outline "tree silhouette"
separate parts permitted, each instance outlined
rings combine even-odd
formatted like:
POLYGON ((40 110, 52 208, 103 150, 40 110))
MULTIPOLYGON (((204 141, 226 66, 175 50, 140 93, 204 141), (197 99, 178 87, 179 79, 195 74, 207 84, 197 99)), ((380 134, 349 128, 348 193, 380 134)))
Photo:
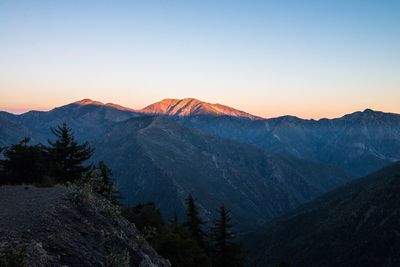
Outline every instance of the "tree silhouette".
POLYGON ((223 204, 219 210, 219 218, 215 219, 214 225, 211 229, 212 250, 213 258, 213 266, 220 267, 231 267, 242 266, 243 262, 241 254, 241 250, 239 246, 232 241, 236 238, 236 234, 232 231, 233 225, 231 222, 230 212, 223 204))
POLYGON ((197 206, 194 199, 192 195, 190 194, 185 200, 187 208, 187 220, 185 224, 184 225, 189 231, 195 240, 196 240, 200 247, 204 248, 206 247, 205 240, 205 234, 202 228, 205 222, 202 219, 199 214, 197 206))
POLYGON ((144 204, 140 203, 135 206, 131 207, 125 207, 123 211, 123 216, 129 221, 135 224, 135 225, 139 230, 143 231, 145 227, 154 227, 157 231, 161 231, 165 224, 160 211, 153 202, 149 202, 144 204))
POLYGON ((33 183, 41 183, 46 173, 47 169, 45 165, 46 161, 46 155, 42 145, 29 145, 30 138, 25 138, 17 144, 12 145, 8 148, 2 148, 2 152, 5 158, 2 162, 1 167, 3 170, 1 171, 0 184, 20 184, 24 183, 28 184, 33 183))
POLYGON ((120 194, 119 193, 114 186, 114 184, 112 180, 112 170, 102 161, 101 160, 98 164, 97 170, 97 174, 99 182, 96 191, 112 202, 112 203, 117 204, 120 198, 120 194))
POLYGON ((62 123, 64 124, 55 128, 51 128, 52 133, 55 135, 56 139, 54 142, 48 140, 49 145, 46 149, 53 163, 52 170, 52 175, 61 182, 72 182, 78 179, 80 179, 85 172, 89 171, 90 166, 84 166, 84 162, 88 160, 92 155, 94 150, 87 144, 89 143, 78 144, 75 140, 72 130, 68 127, 66 123, 62 123))

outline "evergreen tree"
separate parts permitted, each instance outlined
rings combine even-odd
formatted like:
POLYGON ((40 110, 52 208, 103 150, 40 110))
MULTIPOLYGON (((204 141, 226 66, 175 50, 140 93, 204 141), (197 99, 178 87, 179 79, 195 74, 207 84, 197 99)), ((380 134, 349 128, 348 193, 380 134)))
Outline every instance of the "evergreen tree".
POLYGON ((91 158, 94 150, 87 144, 89 143, 78 144, 75 139, 72 131, 65 122, 62 126, 58 126, 55 128, 51 128, 52 133, 55 135, 56 139, 54 142, 48 140, 49 145, 46 149, 53 162, 53 166, 52 171, 54 176, 61 182, 72 182, 81 178, 84 173, 90 170, 90 166, 84 166, 84 162, 91 158))
POLYGON ((231 223, 230 211, 222 205, 219 210, 219 218, 215 219, 214 225, 211 230, 212 247, 213 255, 213 266, 218 267, 231 267, 242 266, 243 262, 241 254, 241 250, 239 246, 232 241, 237 236, 232 230, 233 226, 231 223))
POLYGON ((2 172, 1 170, 0 184, 21 184, 25 183, 28 184, 34 183, 38 184, 42 183, 43 179, 46 174, 47 169, 46 162, 46 155, 42 145, 29 145, 30 138, 25 138, 17 144, 12 145, 8 148, 2 148, 2 152, 5 159, 1 163, 2 172))
POLYGON ((135 224, 138 229, 142 231, 147 227, 151 227, 155 228, 159 233, 164 226, 164 221, 160 211, 153 202, 149 202, 145 204, 140 203, 135 206, 131 207, 125 207, 122 215, 129 221, 135 224))
POLYGON ((96 192, 102 195, 113 203, 116 204, 118 203, 120 197, 119 192, 115 189, 114 184, 112 180, 112 170, 102 161, 100 161, 97 168, 98 174, 97 172, 99 183, 96 189, 96 192))
POLYGON ((151 243, 158 253, 170 261, 172 266, 181 267, 185 267, 189 266, 194 267, 211 267, 211 262, 208 256, 204 251, 198 244, 196 240, 192 237, 191 233, 184 227, 178 223, 171 223, 164 228, 152 241, 151 243))
POLYGON ((204 248, 206 247, 205 240, 205 234, 202 228, 205 222, 202 219, 199 214, 197 206, 194 199, 192 195, 190 194, 185 200, 187 208, 187 221, 184 225, 189 231, 192 235, 195 240, 196 240, 200 247, 204 248))

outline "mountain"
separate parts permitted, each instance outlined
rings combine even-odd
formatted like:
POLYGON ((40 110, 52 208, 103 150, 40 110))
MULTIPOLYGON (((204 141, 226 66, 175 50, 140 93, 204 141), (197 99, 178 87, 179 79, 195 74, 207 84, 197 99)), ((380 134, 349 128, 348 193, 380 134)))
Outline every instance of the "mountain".
POLYGON ((195 196, 206 219, 210 221, 215 214, 215 207, 223 203, 230 207, 240 227, 255 227, 309 200, 350 180, 351 176, 347 176, 342 171, 326 166, 290 157, 284 157, 271 154, 252 146, 224 139, 204 133, 163 117, 138 117, 116 124, 107 131, 102 138, 97 139, 94 143, 97 159, 104 159, 113 170, 124 199, 127 203, 138 202, 155 201, 168 218, 176 212, 183 217, 185 208, 184 200, 189 193, 195 196))
POLYGON ((142 115, 128 108, 113 104, 106 104, 88 99, 83 99, 83 100, 52 109, 52 110, 46 112, 40 111, 32 111, 19 115, 13 115, 10 119, 19 124, 20 124, 29 129, 31 138, 32 137, 35 142, 47 142, 47 139, 52 137, 51 131, 49 129, 65 122, 72 128, 73 128, 79 140, 91 140, 103 134, 105 129, 116 122, 124 121, 133 117, 140 116, 142 115))
POLYGON ((291 116, 285 116, 271 119, 259 120, 245 120, 234 117, 213 117, 195 116, 183 118, 179 118, 180 122, 191 127, 196 128, 214 135, 254 145, 260 148, 283 155, 289 155, 304 159, 331 165, 344 169, 358 176, 362 176, 379 169, 400 159, 400 114, 386 113, 368 109, 362 112, 357 112, 335 119, 305 120, 291 116))
POLYGON ((176 212, 183 218, 184 212, 184 199, 190 192, 197 198, 203 214, 210 221, 215 213, 215 208, 223 202, 232 209, 236 222, 242 227, 252 228, 265 222, 350 180, 352 176, 345 174, 341 170, 320 164, 297 159, 291 156, 279 156, 253 146, 215 136, 187 126, 168 116, 153 116, 114 108, 96 101, 84 100, 59 107, 47 112, 34 111, 11 117, 15 122, 27 129, 35 142, 45 142, 52 137, 50 128, 65 122, 73 129, 78 140, 87 141, 96 148, 94 156, 95 161, 103 160, 112 168, 117 183, 126 203, 134 203, 154 200, 168 218, 176 212))
POLYGON ((205 102, 192 98, 186 98, 181 100, 177 99, 165 99, 159 102, 150 105, 141 110, 141 112, 148 114, 166 115, 183 117, 194 116, 230 116, 249 119, 261 119, 258 117, 250 114, 227 106, 219 104, 213 104, 205 102))
POLYGON ((84 106, 89 105, 101 106, 110 107, 119 110, 124 111, 137 112, 139 112, 133 109, 116 104, 112 103, 104 103, 97 101, 96 101, 89 99, 82 99, 84 100, 77 101, 72 104, 84 106))
POLYGON ((256 252, 251 256, 256 266, 276 266, 283 261, 293 266, 400 266, 400 260, 400 224, 400 161, 365 178, 353 182, 325 195, 319 199, 312 202, 281 218, 277 219, 262 230, 257 231, 248 241, 256 252))
POLYGON ((85 200, 76 198, 78 192, 74 192, 73 189, 60 186, 39 188, 30 186, 1 186, 0 191, 0 258, 1 266, 152 266, 167 267, 171 264, 159 255, 154 250, 144 239, 134 225, 130 223, 111 209, 102 198, 93 194, 90 199, 85 200))
MULTIPOLYGON (((256 146, 261 149, 282 155, 294 157, 327 165, 331 165, 351 173, 355 176, 364 176, 400 159, 400 114, 386 113, 369 109, 352 113, 336 119, 306 120, 291 116, 286 116, 269 119, 261 119, 225 106, 214 104, 210 104, 193 99, 173 100, 164 100, 137 111, 114 104, 106 104, 88 99, 84 99, 46 112, 32 111, 18 116, 4 112, 0 114, 10 122, 16 123, 29 132, 35 141, 45 142, 49 136, 48 128, 66 121, 77 133, 83 140, 92 139, 103 134, 106 128, 115 123, 134 117, 149 115, 157 113, 191 127, 216 136, 256 146)), ((0 136, 0 143, 6 139, 0 136)))
POLYGON ((23 139, 25 137, 30 135, 30 134, 29 130, 22 125, 14 121, 13 119, 15 115, 8 113, 4 112, 0 112, 0 147, 1 147, 7 146, 11 144, 17 143, 23 139))
MULTIPOLYGON (((185 110, 190 107, 190 116, 155 115, 110 104, 84 99, 46 112, 32 111, 19 115, 0 113, 0 144, 7 145, 14 143, 26 136, 32 137, 33 142, 46 143, 52 136, 50 129, 65 122, 73 129, 79 142, 88 141, 96 150, 94 160, 104 160, 113 169, 117 183, 127 203, 154 200, 160 205, 164 214, 169 217, 176 211, 182 216, 184 207, 183 198, 191 192, 197 197, 203 213, 208 219, 212 219, 215 207, 222 202, 233 209, 233 214, 241 225, 257 226, 344 183, 351 179, 390 163, 400 157, 400 115, 368 110, 347 115, 339 119, 305 120, 291 116, 287 116, 271 119, 252 119, 241 116, 215 115, 195 115, 195 99, 187 100, 181 109, 164 109, 171 111, 185 110)), ((198 112, 205 109, 204 103, 200 102, 198 112)))

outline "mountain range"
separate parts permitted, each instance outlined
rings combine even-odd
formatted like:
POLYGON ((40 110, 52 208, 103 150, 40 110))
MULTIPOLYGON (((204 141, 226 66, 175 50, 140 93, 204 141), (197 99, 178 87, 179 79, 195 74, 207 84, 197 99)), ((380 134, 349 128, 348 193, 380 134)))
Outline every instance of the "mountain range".
POLYGON ((214 217, 215 207, 223 202, 231 209, 237 224, 243 228, 256 227, 357 177, 374 171, 400 158, 400 115, 367 110, 350 114, 338 119, 305 120, 290 116, 268 119, 264 119, 223 105, 206 103, 195 99, 166 99, 140 110, 136 110, 109 103, 105 104, 87 99, 46 111, 32 111, 19 115, 0 112, 0 144, 4 146, 14 143, 26 136, 30 136, 33 142, 45 142, 52 137, 50 128, 65 122, 73 129, 78 140, 87 141, 95 148, 94 160, 104 160, 112 169, 117 183, 126 203, 154 201, 168 218, 175 212, 182 217, 184 213, 184 198, 191 192, 197 199, 202 213, 209 222, 214 217))
POLYGON ((349 180, 351 176, 333 168, 290 157, 284 157, 269 153, 252 146, 210 135, 195 129, 189 128, 172 120, 158 117, 140 117, 128 120, 111 127, 102 138, 96 140, 97 158, 105 158, 114 171, 126 201, 131 202, 154 200, 169 218, 176 212, 182 216, 184 209, 184 198, 189 194, 193 194, 199 202, 204 217, 210 221, 214 208, 223 202, 232 209, 237 220, 248 226, 254 226, 262 223, 349 180))
POLYGON ((180 121, 191 127, 197 128, 215 135, 253 145, 269 151, 284 155, 291 155, 295 157, 335 166, 348 171, 357 176, 363 176, 379 169, 395 161, 400 159, 400 115, 367 109, 361 112, 357 112, 335 119, 306 120, 291 116, 285 116, 276 118, 259 120, 245 120, 230 116, 221 117, 199 116, 188 118, 180 121))

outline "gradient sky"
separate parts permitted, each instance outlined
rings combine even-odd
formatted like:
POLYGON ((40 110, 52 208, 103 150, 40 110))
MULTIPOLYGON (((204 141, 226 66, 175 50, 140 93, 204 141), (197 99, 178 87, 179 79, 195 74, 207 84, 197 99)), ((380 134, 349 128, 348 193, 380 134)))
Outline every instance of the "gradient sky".
POLYGON ((205 101, 226 104, 265 117, 291 114, 306 118, 334 117, 367 108, 400 113, 400 1, 336 0, 296 1, 189 1, 148 0, 138 1, 38 1, 26 0, 10 1, 0 0, 0 110, 20 112, 32 109, 47 109, 84 98, 116 103, 135 108, 140 108, 164 98, 194 97, 205 101))

